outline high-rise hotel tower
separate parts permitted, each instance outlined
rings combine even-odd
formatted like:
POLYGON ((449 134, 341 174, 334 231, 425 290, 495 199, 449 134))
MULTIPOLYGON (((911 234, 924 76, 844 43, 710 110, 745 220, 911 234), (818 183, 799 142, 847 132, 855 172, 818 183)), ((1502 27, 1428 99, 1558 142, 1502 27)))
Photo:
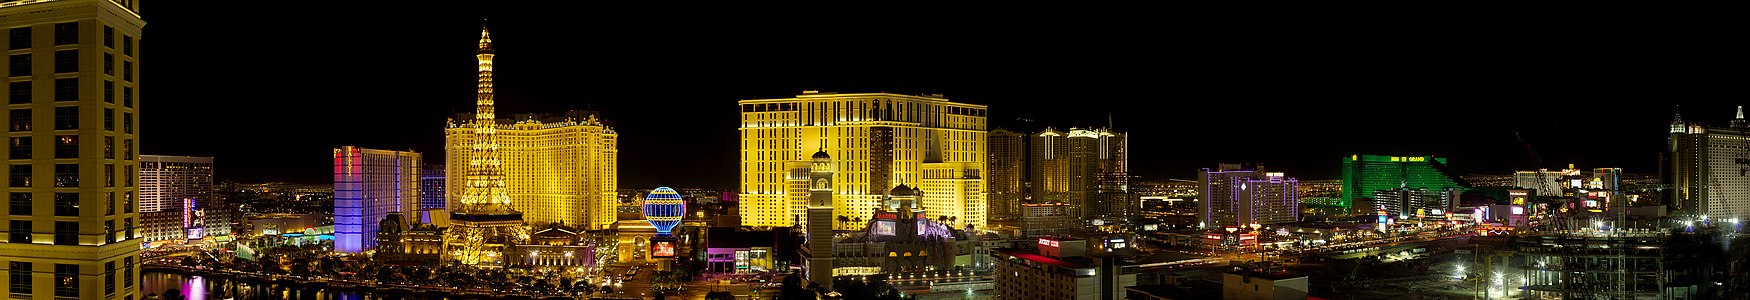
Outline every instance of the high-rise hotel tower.
MULTIPOLYGON (((420 170, 421 156, 419 152, 370 149, 348 146, 333 149, 334 191, 333 217, 334 227, 334 252, 357 253, 377 248, 379 226, 390 213, 399 212, 406 216, 416 216, 419 209, 421 175, 420 170)), ((401 222, 402 230, 410 229, 411 222, 401 222)))
POLYGON ((1684 121, 1679 113, 1670 124, 1668 146, 1664 159, 1664 182, 1673 186, 1667 193, 1665 201, 1674 214, 1685 220, 1695 220, 1705 217, 1721 220, 1750 218, 1750 120, 1746 119, 1743 109, 1739 107, 1734 118, 1725 126, 1708 126, 1692 121, 1684 121))
MULTIPOLYGON (((836 94, 807 91, 793 98, 746 100, 738 101, 741 114, 741 223, 750 226, 791 226, 804 217, 810 186, 808 181, 811 153, 821 152, 830 155, 836 181, 832 182, 834 215, 863 220, 873 213, 886 192, 901 184, 922 187, 924 207, 934 215, 949 216, 957 229, 969 224, 983 229, 986 207, 984 185, 987 106, 952 102, 937 95, 919 96, 879 93, 836 94)), ((840 229, 861 229, 865 224, 834 223, 840 229)))
POLYGON ((5 187, 10 205, 0 220, 0 229, 7 235, 0 245, 0 267, 4 267, 6 292, 13 299, 138 299, 141 239, 137 227, 140 222, 135 201, 137 192, 138 76, 139 40, 144 23, 138 13, 139 0, 60 0, 56 1, 0 1, 0 39, 9 65, 2 88, 7 96, 6 114, 8 153, 4 162, 9 178, 5 187))
MULTIPOLYGON (((450 177, 445 189, 450 195, 448 209, 453 212, 461 209, 454 204, 466 195, 472 156, 482 152, 480 137, 484 136, 483 130, 495 136, 495 158, 491 160, 502 175, 510 207, 524 213, 524 219, 534 226, 560 222, 587 230, 601 230, 616 222, 615 210, 617 206, 617 133, 591 113, 578 111, 549 116, 530 114, 498 119, 487 105, 473 115, 451 120, 446 129, 446 174, 450 177), (491 124, 485 128, 477 128, 474 124, 491 124)), ((483 103, 490 104, 491 49, 483 49, 481 61, 483 103)), ((483 39, 482 47, 490 47, 489 40, 483 39)))

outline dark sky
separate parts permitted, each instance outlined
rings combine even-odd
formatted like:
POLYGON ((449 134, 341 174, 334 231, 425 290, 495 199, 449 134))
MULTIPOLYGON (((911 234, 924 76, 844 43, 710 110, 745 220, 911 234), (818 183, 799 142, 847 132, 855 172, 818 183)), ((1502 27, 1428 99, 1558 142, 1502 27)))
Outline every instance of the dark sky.
POLYGON ((1111 113, 1119 130, 1131 132, 1133 168, 1144 177, 1194 179, 1194 170, 1221 162, 1259 162, 1303 179, 1335 179, 1339 158, 1354 153, 1446 156, 1461 173, 1505 172, 1534 166, 1513 134, 1519 131, 1549 166, 1622 167, 1633 173, 1654 173, 1673 105, 1682 103, 1687 118, 1722 124, 1745 99, 1744 50, 1739 41, 1701 33, 1683 25, 1595 28, 1576 23, 1507 24, 1498 20, 1368 21, 1337 18, 1184 19, 1130 11, 1125 16, 974 13, 933 9, 874 13, 735 13, 712 11, 630 10, 503 1, 459 5, 425 1, 374 4, 266 1, 226 2, 223 9, 202 1, 155 1, 142 8, 148 23, 142 46, 142 140, 145 154, 216 156, 220 180, 327 182, 330 149, 341 145, 416 150, 440 164, 443 121, 453 113, 473 110, 475 69, 473 53, 481 17, 489 17, 497 50, 496 77, 500 115, 585 108, 601 111, 621 135, 620 186, 627 189, 660 186, 730 188, 736 181, 736 100, 792 96, 805 89, 844 92, 944 93, 950 100, 990 105, 993 125, 1025 128, 1103 124, 1111 113))

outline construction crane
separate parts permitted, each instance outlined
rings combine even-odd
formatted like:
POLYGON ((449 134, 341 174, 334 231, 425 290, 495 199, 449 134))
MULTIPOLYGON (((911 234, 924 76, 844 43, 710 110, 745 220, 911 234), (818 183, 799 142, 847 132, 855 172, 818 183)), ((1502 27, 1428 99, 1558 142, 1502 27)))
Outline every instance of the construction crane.
POLYGON ((1554 188, 1555 187, 1544 184, 1547 182, 1547 172, 1543 171, 1542 168, 1543 161, 1530 144, 1523 139, 1520 132, 1515 131, 1514 136, 1524 150, 1528 158, 1532 159, 1532 170, 1537 170, 1536 185, 1540 192, 1546 189, 1554 188))

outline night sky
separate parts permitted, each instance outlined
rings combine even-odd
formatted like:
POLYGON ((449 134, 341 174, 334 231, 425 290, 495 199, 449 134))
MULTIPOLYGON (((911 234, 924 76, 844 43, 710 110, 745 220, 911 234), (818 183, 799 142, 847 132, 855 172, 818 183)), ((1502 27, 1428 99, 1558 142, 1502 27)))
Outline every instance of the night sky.
POLYGON ((473 111, 475 74, 473 53, 482 17, 489 17, 497 53, 495 79, 500 114, 590 109, 601 111, 621 135, 620 188, 733 187, 737 180, 736 100, 788 97, 807 89, 840 92, 944 93, 952 101, 990 105, 993 129, 1103 125, 1110 113, 1119 130, 1131 133, 1132 168, 1147 179, 1195 179, 1194 170, 1224 162, 1258 162, 1302 179, 1335 179, 1339 158, 1356 153, 1445 156, 1462 173, 1502 173, 1536 166, 1514 135, 1518 131, 1548 166, 1621 167, 1632 173, 1654 173, 1674 104, 1682 104, 1686 119, 1722 125, 1745 99, 1744 50, 1736 41, 1648 28, 1589 31, 1561 29, 1531 30, 1509 26, 1285 22, 1271 25, 1240 20, 1153 22, 1146 18, 1082 16, 1075 21, 1031 15, 971 20, 965 12, 936 11, 891 15, 689 12, 552 5, 471 4, 481 8, 425 1, 389 5, 330 2, 226 2, 222 8, 202 1, 154 1, 141 9, 148 23, 142 45, 142 141, 144 154, 215 156, 219 180, 330 182, 329 149, 342 145, 420 151, 430 163, 442 163, 442 125, 453 113, 473 111))

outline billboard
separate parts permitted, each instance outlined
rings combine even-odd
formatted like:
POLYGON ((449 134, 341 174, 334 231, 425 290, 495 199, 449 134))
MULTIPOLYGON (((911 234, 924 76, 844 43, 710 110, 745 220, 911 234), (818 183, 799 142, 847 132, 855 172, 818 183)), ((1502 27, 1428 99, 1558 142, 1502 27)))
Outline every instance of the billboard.
POLYGON ((665 240, 654 240, 651 244, 651 258, 671 258, 676 256, 675 241, 665 240))
POLYGON ((871 232, 876 235, 892 236, 896 234, 895 231, 895 222, 893 221, 883 220, 875 222, 874 227, 871 232))

